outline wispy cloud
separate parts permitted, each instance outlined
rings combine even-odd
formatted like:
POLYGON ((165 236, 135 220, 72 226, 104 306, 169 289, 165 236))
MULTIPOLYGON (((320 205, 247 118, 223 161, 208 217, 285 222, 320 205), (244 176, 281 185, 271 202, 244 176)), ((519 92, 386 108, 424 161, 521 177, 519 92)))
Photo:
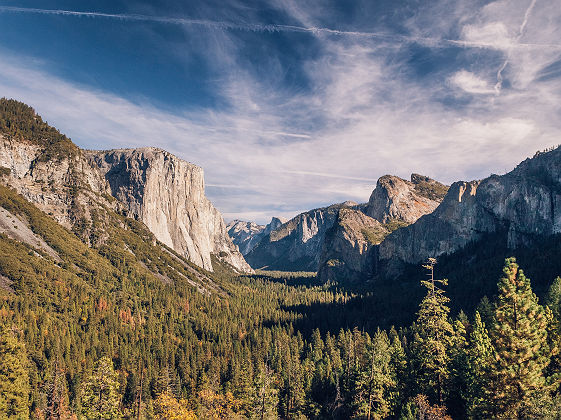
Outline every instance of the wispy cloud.
MULTIPOLYGON (((258 32, 287 32, 332 35, 344 37, 368 39, 379 39, 402 43, 418 43, 431 46, 456 46, 468 48, 496 48, 496 42, 490 42, 470 40, 460 40, 441 38, 402 35, 391 33, 360 31, 347 31, 324 27, 277 24, 245 23, 201 19, 183 18, 120 13, 122 14, 55 9, 30 8, 10 6, 0 6, 0 12, 11 13, 22 13, 67 16, 114 19, 124 21, 151 22, 167 24, 197 26, 225 30, 236 30, 258 32)), ((516 43, 510 48, 531 49, 542 48, 561 50, 561 44, 555 43, 538 44, 534 43, 516 43)))
MULTIPOLYGON (((537 150, 560 142, 561 118, 557 111, 561 93, 560 77, 538 78, 547 69, 554 68, 560 57, 556 28, 550 16, 561 16, 554 6, 538 1, 528 13, 529 1, 495 1, 478 10, 470 1, 430 4, 421 26, 414 18, 406 24, 410 34, 331 30, 325 24, 327 11, 307 3, 284 0, 273 3, 286 12, 295 26, 230 24, 217 20, 161 22, 182 25, 190 32, 208 26, 218 30, 203 48, 213 66, 220 69, 222 75, 214 86, 228 107, 167 112, 146 101, 131 101, 125 97, 69 82, 50 74, 48 64, 0 51, 0 94, 26 101, 83 147, 96 148, 159 146, 205 168, 208 195, 227 218, 247 218, 267 223, 271 215, 292 216, 299 211, 346 200, 366 201, 378 177, 388 173, 406 177, 412 172, 424 173, 445 182, 484 177, 493 172, 504 172, 537 150), (318 47, 298 65, 310 84, 305 90, 286 89, 278 81, 285 70, 275 62, 257 75, 240 62, 238 31, 311 33, 318 47), (441 52, 442 47, 462 47, 452 61, 421 78, 416 78, 410 60, 415 51, 413 42, 441 52), (494 95, 495 76, 510 50, 500 95, 494 95), (458 40, 450 38, 451 28, 457 28, 458 40), (441 33, 423 30, 432 23, 441 33)), ((142 20, 151 16, 101 14, 100 18, 142 20)), ((57 14, 61 11, 10 10, 0 7, 5 12, 57 14)), ((89 16, 83 12, 63 11, 76 16, 89 16)))
POLYGON ((450 77, 449 81, 452 85, 457 87, 461 89, 466 92, 476 94, 491 94, 495 93, 495 89, 489 85, 489 83, 472 73, 468 71, 464 70, 460 70, 450 77))

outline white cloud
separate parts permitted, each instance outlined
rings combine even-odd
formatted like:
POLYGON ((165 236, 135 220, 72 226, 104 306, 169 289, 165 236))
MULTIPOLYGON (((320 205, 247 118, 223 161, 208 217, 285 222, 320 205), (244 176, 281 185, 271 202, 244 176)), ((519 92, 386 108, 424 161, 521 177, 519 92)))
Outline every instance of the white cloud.
MULTIPOLYGON (((227 218, 253 219, 264 224, 274 215, 289 217, 300 211, 346 200, 367 201, 378 177, 387 173, 408 177, 411 172, 423 173, 445 182, 482 177, 511 169, 520 161, 538 150, 559 142, 561 121, 557 111, 561 93, 561 83, 557 78, 539 83, 534 77, 544 67, 559 58, 553 50, 511 48, 529 4, 520 2, 514 7, 499 0, 480 10, 469 9, 468 2, 458 2, 460 9, 434 7, 438 14, 425 13, 442 30, 453 27, 461 15, 470 16, 462 21, 461 41, 489 45, 494 58, 466 52, 469 63, 461 60, 456 68, 420 82, 404 72, 405 62, 395 58, 398 47, 362 38, 345 39, 318 32, 319 52, 302 64, 310 84, 309 92, 288 92, 265 80, 258 80, 236 62, 236 42, 230 33, 215 33, 206 49, 214 64, 225 76, 216 82, 216 89, 230 106, 225 110, 204 110, 172 113, 163 111, 148 103, 138 102, 67 82, 51 75, 46 63, 30 63, 27 57, 17 59, 0 50, 0 95, 16 98, 32 105, 51 123, 69 135, 81 146, 92 148, 155 146, 166 149, 205 168, 208 195, 227 218), (503 62, 506 49, 513 49, 505 75, 513 89, 503 89, 500 96, 493 96, 492 77, 503 62), (471 94, 468 104, 444 104, 438 97, 456 93, 455 88, 471 94)), ((538 2, 526 25, 524 42, 551 44, 556 42, 554 24, 548 23, 547 16, 559 16, 559 11, 538 2)), ((315 15, 326 11, 285 0, 287 12, 305 27, 317 25, 315 15)), ((409 23, 413 37, 426 35, 409 23)), ((282 78, 273 68, 270 80, 282 78)), ((428 37, 438 38, 438 34, 429 32, 428 37)))
POLYGON ((496 91, 490 86, 488 82, 480 78, 474 74, 468 71, 464 70, 460 70, 453 75, 449 78, 449 82, 453 85, 469 93, 478 94, 492 94, 496 91))

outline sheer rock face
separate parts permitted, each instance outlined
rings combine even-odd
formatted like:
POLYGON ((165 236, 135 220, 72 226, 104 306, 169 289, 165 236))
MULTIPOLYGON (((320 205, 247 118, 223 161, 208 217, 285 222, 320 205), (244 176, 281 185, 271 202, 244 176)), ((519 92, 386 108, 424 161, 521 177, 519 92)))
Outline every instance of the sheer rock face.
POLYGON ((243 255, 247 255, 259 243, 263 237, 267 235, 272 231, 280 227, 280 226, 287 221, 283 218, 273 217, 268 225, 259 225, 254 222, 251 222, 236 220, 229 222, 226 227, 229 235, 235 245, 237 245, 240 251, 243 255))
POLYGON ((350 281, 367 280, 373 275, 378 251, 377 247, 391 231, 397 230, 414 222, 420 217, 430 213, 436 209, 447 191, 448 187, 436 181, 422 175, 412 174, 409 181, 390 175, 385 175, 379 179, 369 201, 363 209, 364 214, 358 211, 341 211, 337 222, 326 237, 323 247, 318 275, 322 281, 350 281))
POLYGON ((356 239, 364 232, 369 232, 369 240, 376 245, 393 229, 415 222, 420 216, 434 211, 442 199, 448 187, 424 176, 413 174, 410 182, 391 175, 380 177, 367 205, 348 202, 314 210, 300 214, 266 236, 246 255, 247 261, 255 268, 266 267, 270 269, 317 271, 324 280, 330 279, 335 275, 345 278, 356 277, 356 268, 369 258, 367 251, 370 247, 359 245, 356 239), (342 220, 349 222, 351 217, 355 222, 338 224, 334 230, 330 231, 337 221, 341 210, 345 210, 345 216, 342 220), (347 275, 343 267, 349 267, 347 275), (342 255, 337 255, 339 249, 342 255), (348 213, 349 208, 354 212, 348 213))
POLYGON ((447 189, 447 187, 430 178, 415 174, 411 174, 411 181, 407 181, 398 177, 390 175, 383 176, 378 181, 376 187, 372 193, 365 210, 367 215, 383 223, 386 223, 392 220, 398 220, 408 224, 414 223, 418 218, 435 210, 442 200, 447 189))
POLYGON ((150 148, 104 151, 81 151, 75 156, 44 162, 36 160, 41 151, 40 147, 21 141, 13 141, 0 136, 0 166, 10 168, 9 184, 27 199, 68 228, 77 222, 75 212, 79 207, 81 217, 91 221, 90 212, 101 205, 120 211, 145 223, 157 239, 203 268, 212 271, 211 254, 215 255, 241 272, 253 272, 228 235, 222 216, 204 195, 204 182, 202 169, 160 149, 150 148))
POLYGON ((527 159, 511 172, 502 176, 493 175, 481 181, 457 182, 452 185, 441 205, 431 214, 422 217, 412 225, 392 233, 380 246, 380 259, 388 260, 397 258, 408 263, 417 263, 425 259, 456 251, 473 241, 477 241, 483 233, 494 232, 505 232, 505 241, 510 248, 531 244, 535 237, 561 233, 561 147, 549 152, 538 154, 533 159, 527 159))
POLYGON ((341 280, 352 282, 362 280, 370 276, 376 254, 376 246, 389 232, 383 224, 360 211, 352 209, 340 209, 334 226, 327 232, 322 249, 318 276, 323 282, 341 280))
POLYGON ((358 205, 352 201, 317 209, 300 214, 264 236, 257 246, 246 255, 247 260, 253 268, 266 268, 276 270, 309 271, 317 271, 319 264, 321 251, 325 234, 334 225, 339 209, 358 205))

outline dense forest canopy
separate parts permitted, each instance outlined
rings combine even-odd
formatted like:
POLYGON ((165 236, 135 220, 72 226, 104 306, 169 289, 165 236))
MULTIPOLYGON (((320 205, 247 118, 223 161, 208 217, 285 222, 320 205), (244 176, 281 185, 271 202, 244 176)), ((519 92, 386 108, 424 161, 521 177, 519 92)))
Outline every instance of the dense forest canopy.
POLYGON ((0 205, 25 219, 60 254, 60 262, 24 244, 0 235, 0 273, 12 281, 1 290, 0 319, 3 326, 0 344, 5 375, 19 371, 17 378, 27 378, 2 389, 8 400, 0 403, 9 417, 58 418, 136 418, 140 410, 141 418, 416 418, 419 412, 433 413, 434 418, 493 418, 510 409, 508 418, 546 418, 559 410, 559 314, 561 310, 561 279, 552 283, 544 307, 531 291, 530 284, 512 258, 508 260, 494 300, 483 299, 476 313, 450 316, 446 286, 425 282, 426 295, 417 305, 417 319, 413 325, 380 330, 375 326, 370 305, 356 304, 369 295, 358 291, 347 291, 336 285, 318 285, 314 277, 264 276, 237 277, 216 262, 217 272, 211 275, 218 291, 205 295, 170 270, 173 283, 163 283, 137 262, 143 259, 164 273, 165 266, 174 264, 165 251, 150 245, 149 234, 138 222, 124 219, 116 238, 99 249, 91 249, 9 189, 2 187, 0 205), (519 331, 512 324, 509 301, 518 301, 527 319, 519 331), (517 364, 531 370, 516 383, 509 369, 517 364), (511 393, 498 392, 508 386, 523 393, 512 400, 511 393), (518 358, 523 348, 525 360, 518 358))
MULTIPOLYGON (((264 272, 241 276, 214 258, 212 274, 198 267, 158 241, 145 225, 102 205, 91 209, 87 228, 66 229, 6 185, 10 171, 0 169, 0 206, 12 230, 22 223, 50 248, 37 247, 0 233, 0 419, 112 419, 117 418, 168 419, 313 419, 468 419, 561 419, 561 268, 559 235, 543 238, 530 247, 508 250, 499 232, 423 266, 404 266, 400 275, 363 284, 322 283, 311 273, 264 272)), ((41 146, 40 160, 72 156, 80 150, 26 106, 4 98, 0 102, 0 132, 8 138, 41 146)))

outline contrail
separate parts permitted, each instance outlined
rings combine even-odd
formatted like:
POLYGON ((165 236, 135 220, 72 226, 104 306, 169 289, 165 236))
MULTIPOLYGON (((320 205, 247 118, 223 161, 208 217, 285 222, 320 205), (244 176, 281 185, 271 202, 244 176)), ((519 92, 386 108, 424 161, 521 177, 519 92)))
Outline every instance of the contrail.
MULTIPOLYGON (((25 13, 49 15, 57 15, 113 19, 125 21, 153 22, 189 26, 197 26, 225 30, 233 30, 259 32, 288 32, 320 34, 369 39, 378 39, 408 43, 417 43, 432 46, 454 46, 468 48, 496 49, 494 43, 486 43, 424 37, 416 37, 402 35, 372 32, 354 31, 345 31, 322 27, 309 27, 293 25, 275 24, 262 24, 242 23, 186 18, 161 17, 136 14, 119 14, 52 9, 29 8, 5 6, 0 6, 0 12, 25 13)), ((561 44, 538 44, 524 43, 515 45, 516 48, 531 49, 561 49, 561 44)))
MULTIPOLYGON (((502 73, 504 71, 510 60, 511 50, 509 49, 507 56, 505 60, 497 72, 497 82, 494 87, 496 94, 499 95, 501 91, 502 87, 503 80, 502 73)), ((519 32, 516 38, 517 43, 521 39, 523 35, 529 19, 531 13, 536 4, 537 0, 532 0, 524 15, 523 21, 519 29, 519 32)))

